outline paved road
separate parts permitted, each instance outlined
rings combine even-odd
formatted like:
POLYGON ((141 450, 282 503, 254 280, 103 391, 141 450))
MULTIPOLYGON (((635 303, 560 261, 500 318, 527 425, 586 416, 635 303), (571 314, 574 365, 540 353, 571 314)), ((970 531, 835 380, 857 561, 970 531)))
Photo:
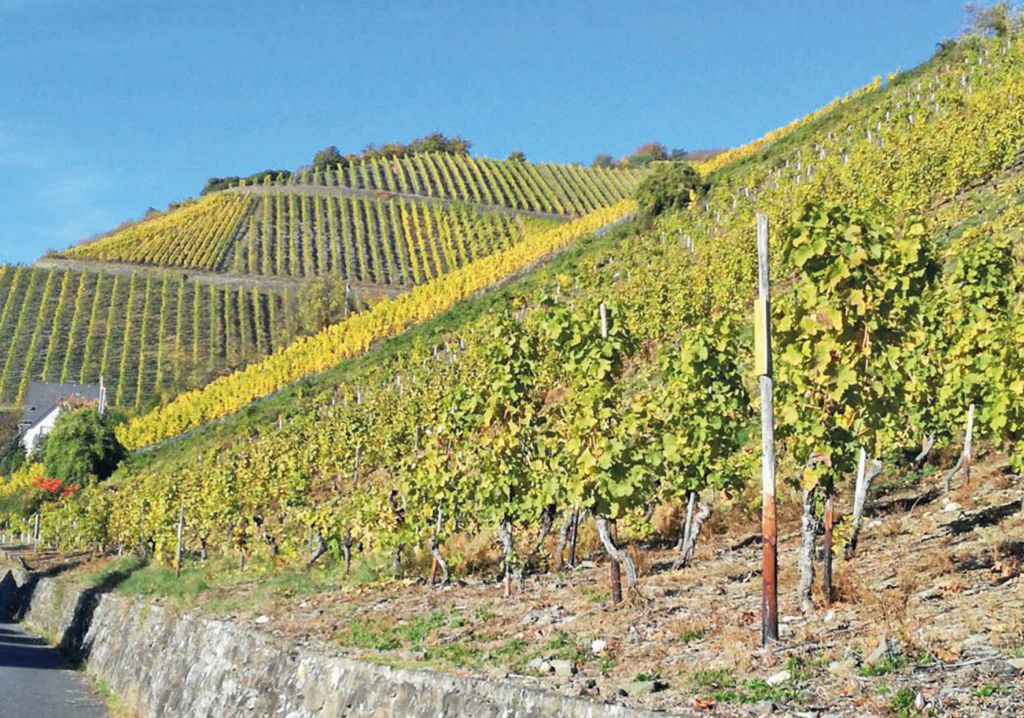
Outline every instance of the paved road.
POLYGON ((0 718, 104 718, 108 714, 99 698, 91 693, 83 674, 66 668, 57 653, 40 639, 27 633, 15 624, 0 622, 0 718))

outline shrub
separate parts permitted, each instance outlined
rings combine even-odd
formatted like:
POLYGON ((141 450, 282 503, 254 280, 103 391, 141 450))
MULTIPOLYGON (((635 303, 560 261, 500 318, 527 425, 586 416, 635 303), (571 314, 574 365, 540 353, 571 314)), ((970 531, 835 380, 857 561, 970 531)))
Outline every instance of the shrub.
POLYGON ((44 442, 42 449, 42 456, 47 475, 68 484, 83 485, 90 476, 102 481, 109 477, 122 459, 126 456, 126 451, 116 437, 112 419, 107 415, 101 415, 91 408, 84 408, 75 411, 65 412, 58 417, 54 429, 44 442))
POLYGON ((673 162, 658 165, 637 187, 636 200, 641 209, 651 215, 657 215, 667 211, 683 209, 702 194, 704 190, 699 173, 689 163, 673 162))

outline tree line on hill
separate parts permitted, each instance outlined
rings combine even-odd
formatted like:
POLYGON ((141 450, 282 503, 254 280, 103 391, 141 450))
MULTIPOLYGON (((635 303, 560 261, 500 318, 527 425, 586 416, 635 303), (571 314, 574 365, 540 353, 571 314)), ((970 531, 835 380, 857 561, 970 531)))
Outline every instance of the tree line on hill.
MULTIPOLYGON (((440 132, 433 132, 406 143, 395 141, 380 145, 369 144, 360 152, 342 154, 336 145, 330 145, 316 152, 309 167, 315 171, 327 170, 337 167, 346 167, 351 163, 369 159, 394 159, 422 153, 444 153, 454 155, 469 155, 473 142, 457 135, 450 137, 440 132)), ((615 167, 640 168, 655 162, 681 162, 688 159, 688 152, 679 148, 669 149, 661 142, 649 142, 640 146, 632 153, 618 160, 605 153, 598 154, 591 163, 592 167, 610 168, 615 167)), ((244 183, 248 185, 259 184, 268 176, 275 180, 287 180, 293 176, 292 170, 268 169, 245 176, 210 177, 207 181, 200 195, 230 188, 244 183)), ((524 151, 516 149, 509 153, 506 159, 511 162, 527 162, 524 151)))

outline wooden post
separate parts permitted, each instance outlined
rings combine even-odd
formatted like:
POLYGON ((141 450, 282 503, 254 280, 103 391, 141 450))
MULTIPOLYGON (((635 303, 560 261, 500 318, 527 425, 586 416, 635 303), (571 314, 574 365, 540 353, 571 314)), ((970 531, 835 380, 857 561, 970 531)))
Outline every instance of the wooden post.
POLYGON ((180 578, 182 559, 182 547, 183 539, 184 517, 184 505, 182 500, 179 515, 179 521, 177 527, 177 537, 175 557, 175 572, 176 578, 180 578))
MULTIPOLYGON (((611 565, 610 578, 613 604, 617 605, 621 603, 623 599, 622 595, 621 574, 619 563, 614 556, 611 559, 611 565)), ((616 546, 618 545, 617 538, 617 529, 616 522, 613 520, 609 522, 609 534, 612 541, 616 546)))
POLYGON ((970 478, 972 458, 972 445, 975 409, 975 404, 971 403, 969 406, 967 424, 963 452, 963 471, 964 475, 963 486, 968 486, 970 482, 970 478))
MULTIPOLYGON (((621 573, 618 561, 612 556, 610 564, 610 577, 613 603, 617 604, 622 603, 621 573)), ((601 302, 599 306, 600 326, 602 339, 606 339, 608 335, 608 323, 607 308, 605 303, 601 302)), ((609 522, 609 531, 612 542, 617 546, 617 535, 616 522, 613 520, 609 522)))
POLYGON ((777 529, 775 499, 775 463, 770 315, 769 250, 769 226, 767 214, 757 213, 756 218, 758 262, 758 298, 755 310, 755 366, 759 376, 762 449, 761 471, 762 487, 762 646, 778 639, 777 569, 777 529))
POLYGON ((568 563, 568 567, 575 567, 576 559, 576 551, 578 534, 578 530, 580 518, 579 506, 573 508, 572 517, 572 523, 570 529, 568 563))

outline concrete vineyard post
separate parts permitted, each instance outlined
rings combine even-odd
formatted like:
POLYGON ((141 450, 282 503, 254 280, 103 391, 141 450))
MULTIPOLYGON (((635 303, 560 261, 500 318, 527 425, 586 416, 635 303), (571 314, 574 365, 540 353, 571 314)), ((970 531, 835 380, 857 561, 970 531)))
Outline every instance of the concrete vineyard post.
POLYGON ((867 489, 866 462, 866 451, 862 446, 859 451, 854 495, 853 514, 853 523, 850 540, 847 545, 846 556, 852 556, 856 549, 856 545, 866 497, 867 489))
POLYGON ((757 213, 756 220, 758 263, 758 297, 755 309, 755 368, 759 377, 762 450, 761 466, 762 498, 762 645, 778 639, 777 568, 777 530, 775 500, 775 462, 770 317, 769 255, 769 226, 767 214, 757 213))

